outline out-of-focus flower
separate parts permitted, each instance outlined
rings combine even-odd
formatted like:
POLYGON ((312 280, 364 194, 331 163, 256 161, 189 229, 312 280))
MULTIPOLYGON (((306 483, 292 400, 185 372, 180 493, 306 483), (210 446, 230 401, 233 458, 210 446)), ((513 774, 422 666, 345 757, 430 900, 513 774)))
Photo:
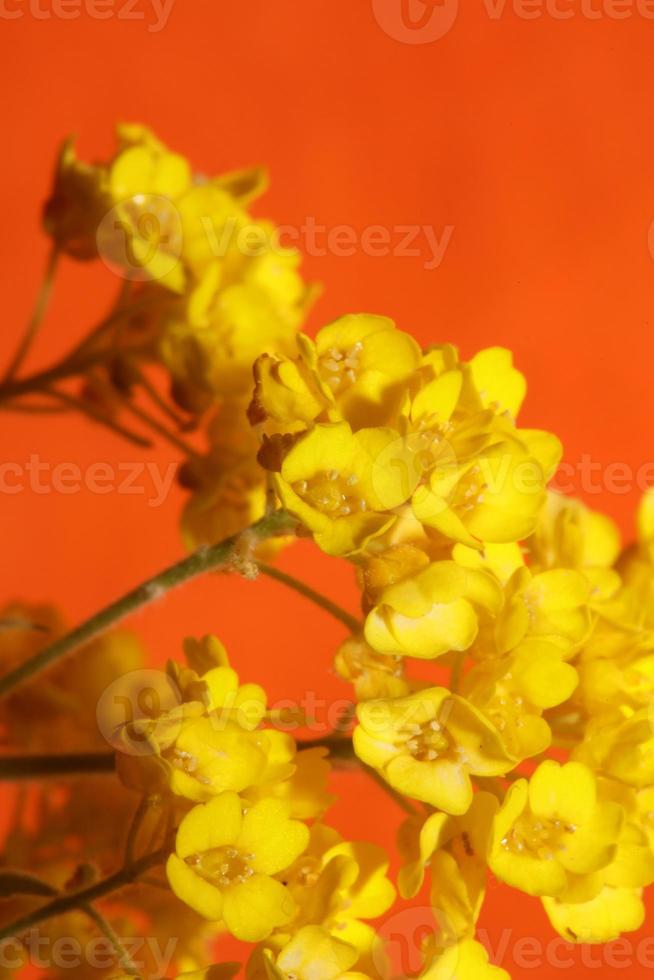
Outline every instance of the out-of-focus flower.
POLYGON ((420 980, 510 980, 509 975, 506 971, 489 963, 488 956, 483 946, 474 940, 467 940, 461 943, 451 947, 428 968, 426 972, 422 974, 420 980))

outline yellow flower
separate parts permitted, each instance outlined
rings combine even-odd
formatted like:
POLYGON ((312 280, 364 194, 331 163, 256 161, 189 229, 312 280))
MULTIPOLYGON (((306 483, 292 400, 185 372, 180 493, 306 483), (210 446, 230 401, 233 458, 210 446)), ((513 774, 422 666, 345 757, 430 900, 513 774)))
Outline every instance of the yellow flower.
POLYGON ((144 126, 120 124, 117 128, 118 149, 111 161, 92 166, 76 159, 73 140, 66 141, 61 153, 52 194, 45 208, 45 226, 59 247, 80 260, 94 258, 99 252, 104 259, 122 268, 127 277, 152 280, 176 293, 183 293, 189 276, 199 276, 211 261, 218 259, 228 274, 235 261, 244 260, 238 245, 238 233, 248 229, 249 221, 244 206, 265 188, 265 176, 259 168, 202 180, 196 179, 186 158, 172 152, 144 126))
POLYGON ((510 350, 499 347, 493 347, 478 352, 469 363, 472 379, 484 407, 493 409, 501 413, 508 413, 513 420, 517 417, 526 393, 526 380, 523 374, 513 366, 513 356, 510 350))
POLYGON ((596 777, 585 765, 573 762, 562 765, 548 759, 539 766, 529 781, 522 779, 512 785, 494 822, 493 839, 489 863, 492 870, 499 879, 531 895, 557 897, 565 893, 574 877, 597 871, 610 864, 616 852, 616 841, 622 827, 623 811, 618 803, 598 801, 596 777))
POLYGON ((329 417, 334 421, 345 420, 356 430, 365 427, 384 425, 393 421, 403 397, 403 387, 420 364, 421 354, 416 341, 408 334, 398 330, 389 318, 367 314, 350 314, 319 330, 314 342, 302 334, 299 339, 302 357, 316 378, 329 408, 329 417))
MULTIPOLYGON (((286 776, 285 772, 273 771, 274 779, 260 783, 245 790, 242 795, 250 802, 269 796, 283 800, 288 806, 290 816, 303 820, 320 817, 332 804, 335 798, 328 790, 327 785, 331 768, 327 749, 320 747, 302 749, 294 756, 292 773, 286 776)), ((283 767, 284 758, 281 761, 283 767)))
POLYGON ((406 697, 389 700, 372 700, 359 705, 357 711, 359 725, 352 736, 356 753, 362 761, 378 770, 393 788, 410 797, 428 803, 453 815, 465 814, 469 808, 473 795, 471 775, 498 776, 507 772, 516 764, 506 753, 497 730, 480 712, 464 699, 443 688, 432 687, 406 697))
POLYGON ((371 843, 343 841, 338 833, 330 827, 317 823, 312 826, 310 844, 292 868, 285 873, 284 878, 296 902, 298 913, 288 928, 289 934, 307 925, 320 925, 331 934, 355 947, 362 959, 361 969, 366 968, 375 939, 375 931, 365 920, 377 918, 392 906, 395 896, 395 889, 387 876, 389 861, 383 849, 371 843))
POLYGON ((500 586, 491 574, 485 571, 465 568, 453 561, 442 561, 429 564, 412 575, 382 590, 365 623, 365 637, 372 648, 380 653, 394 653, 420 658, 433 659, 451 650, 462 651, 469 648, 477 636, 481 611, 498 612, 503 598, 500 586))
POLYGON ((128 748, 138 737, 150 750, 140 756, 119 752, 116 761, 118 773, 127 786, 147 792, 162 792, 168 789, 174 794, 195 802, 206 801, 226 790, 238 792, 269 780, 272 771, 280 778, 292 774, 292 762, 295 751, 292 738, 275 730, 250 731, 233 722, 207 717, 200 702, 191 702, 157 718, 134 722, 126 735, 128 748))
POLYGON ((591 588, 587 578, 582 572, 566 569, 553 569, 535 575, 524 566, 516 571, 506 585, 506 601, 496 631, 496 638, 500 653, 513 649, 526 638, 546 641, 559 649, 562 657, 571 657, 590 634, 593 623, 590 607, 591 588))
MULTIPOLYGON (((440 447, 427 483, 418 488, 412 497, 412 506, 418 520, 454 541, 473 547, 480 547, 480 542, 503 543, 520 540, 533 532, 545 495, 545 485, 551 465, 545 466, 527 444, 514 437, 505 439, 468 458, 459 458, 454 445, 449 450, 440 447)), ((557 457, 559 449, 555 448, 547 452, 557 457)))
POLYGON ((250 732, 258 727, 266 712, 266 693, 260 686, 252 683, 240 684, 238 674, 230 667, 226 651, 218 639, 213 636, 208 636, 199 641, 189 638, 185 639, 184 648, 189 664, 189 668, 181 668, 174 662, 169 662, 168 669, 180 691, 183 702, 199 701, 203 704, 207 713, 216 725, 232 723, 250 732), (193 667, 194 662, 200 667, 201 673, 193 667))
POLYGON ((470 939, 447 949, 443 955, 422 974, 420 980, 510 980, 509 975, 506 971, 489 963, 486 951, 481 944, 470 939))
POLYGON ((574 751, 574 757, 605 776, 622 782, 637 789, 644 789, 654 784, 654 734, 651 711, 645 708, 635 712, 625 709, 614 716, 600 716, 591 719, 587 727, 584 740, 574 751))
MULTIPOLYGON (((247 426, 244 403, 237 399, 227 399, 221 403, 216 416, 207 426, 209 449, 203 456, 187 459, 179 472, 179 483, 191 493, 182 512, 181 525, 184 542, 189 549, 217 543, 244 530, 264 516, 267 499, 267 475, 257 461, 258 441, 254 432, 247 426)), ((257 545, 253 556, 268 560, 292 539, 287 536, 262 542, 257 545)))
POLYGON ((287 943, 275 958, 268 950, 264 956, 268 980, 288 980, 289 976, 297 980, 354 980, 363 974, 350 972, 350 968, 355 965, 360 956, 357 949, 333 936, 326 930, 318 926, 305 926, 287 943))
POLYGON ((555 898, 543 898, 543 904, 551 924, 564 939, 577 943, 591 944, 612 942, 625 932, 631 932, 640 928, 645 918, 645 910, 641 896, 643 889, 633 888, 612 888, 607 886, 597 895, 585 902, 566 903, 555 898))
POLYGON ((424 821, 420 818, 409 818, 400 830, 398 844, 406 863, 398 874, 398 886, 403 898, 413 898, 421 890, 426 869, 431 873, 431 900, 440 929, 440 941, 445 944, 473 936, 485 895, 488 855, 493 820, 499 805, 495 796, 485 792, 477 792, 466 815, 454 817, 435 812, 424 821))
POLYGON ((559 648, 545 641, 527 639, 508 655, 499 659, 488 659, 475 666, 464 678, 462 693, 494 723, 508 752, 515 758, 522 760, 542 753, 550 746, 552 737, 549 724, 542 716, 543 712, 567 702, 578 685, 578 674, 574 667, 562 661, 559 648))
POLYGON ((613 625, 601 624, 579 654, 577 668, 580 677, 579 700, 588 716, 605 714, 607 710, 627 708, 634 711, 650 706, 654 695, 654 638, 652 634, 617 628, 613 625))
POLYGON ((226 792, 205 804, 194 807, 183 819, 177 832, 176 851, 168 860, 166 871, 172 889, 179 898, 207 919, 224 921, 225 926, 236 938, 249 942, 257 942, 267 937, 273 929, 290 921, 295 911, 295 904, 290 893, 275 876, 291 865, 308 845, 309 831, 304 824, 290 819, 282 802, 270 799, 258 801, 244 813, 242 803, 237 794, 226 792))
POLYGON ((317 544, 328 554, 343 555, 358 552, 372 538, 386 530, 396 520, 390 511, 406 499, 399 476, 379 465, 379 457, 397 438, 390 428, 363 429, 354 434, 346 422, 330 424, 319 424, 296 441, 281 465, 281 472, 274 477, 276 489, 283 506, 296 516, 313 534, 317 544))
POLYGON ((162 322, 158 354, 173 376, 173 391, 183 407, 193 409, 193 398, 199 390, 208 402, 219 395, 246 396, 251 388, 253 362, 262 352, 293 355, 296 351, 296 336, 305 314, 310 295, 296 270, 300 260, 296 252, 277 256, 264 266, 262 257, 250 258, 234 280, 226 280, 221 265, 217 261, 207 266, 196 286, 181 300, 169 307, 162 322), (278 288, 278 277, 283 268, 290 282, 288 289, 281 293, 278 288))
POLYGON ((282 358, 268 354, 261 354, 254 363, 255 388, 247 414, 253 426, 261 426, 270 419, 286 432, 300 431, 318 418, 328 403, 312 373, 301 359, 282 358))
POLYGON ((334 662, 335 670, 340 677, 351 682, 354 686, 357 700, 363 701, 372 698, 389 698, 398 697, 409 693, 409 686, 404 674, 404 659, 396 654, 385 655, 377 653, 360 636, 351 636, 338 649, 334 662))
POLYGON ((526 544, 530 557, 530 565, 540 570, 554 568, 589 569, 610 569, 617 559, 620 549, 620 533, 615 524, 607 516, 586 507, 582 502, 548 490, 545 504, 540 514, 535 532, 526 544))

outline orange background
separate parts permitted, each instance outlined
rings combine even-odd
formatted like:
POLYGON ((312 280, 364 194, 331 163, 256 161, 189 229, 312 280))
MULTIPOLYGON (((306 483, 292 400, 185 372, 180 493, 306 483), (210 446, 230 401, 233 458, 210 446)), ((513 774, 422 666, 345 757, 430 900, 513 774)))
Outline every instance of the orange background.
MULTIPOLYGON (((400 43, 382 31, 367 0, 176 0, 167 27, 154 33, 140 20, 36 18, 20 0, 6 0, 3 10, 22 10, 19 19, 0 19, 3 143, 1 158, 4 232, 0 240, 3 309, 0 354, 7 358, 29 313, 47 251, 38 220, 61 136, 77 131, 83 156, 110 152, 115 120, 143 121, 207 174, 261 161, 270 167, 273 185, 256 213, 296 226, 310 216, 329 227, 422 224, 455 228, 441 267, 427 272, 423 257, 312 256, 303 263, 306 277, 324 282, 325 292, 311 316, 312 328, 347 310, 388 313, 425 343, 452 340, 468 355, 487 344, 508 344, 531 382, 523 422, 557 431, 573 464, 585 453, 603 465, 621 461, 634 468, 651 460, 653 263, 647 237, 654 214, 651 117, 654 22, 641 17, 588 19, 572 1, 572 19, 489 17, 482 0, 469 0, 446 37, 426 45, 400 43)), ((149 507, 143 494, 3 494, 0 503, 2 590, 7 597, 57 601, 75 622, 182 554, 176 524, 182 494, 175 489, 160 508, 149 507)), ((274 699, 313 690, 328 698, 347 697, 351 691, 331 674, 330 659, 343 629, 274 583, 209 578, 193 584, 133 619, 157 661, 177 653, 183 635, 216 631, 225 640, 243 677, 263 680, 274 699)), ((2 413, 2 460, 25 463, 32 452, 51 462, 175 461, 172 448, 141 452, 89 423, 71 418, 33 418, 2 413)), ((66 264, 62 268, 50 316, 30 364, 39 368, 58 356, 101 315, 117 283, 106 269, 66 264)), ((575 970, 518 968, 511 957, 516 940, 529 935, 546 942, 552 937, 538 902, 494 887, 482 920, 496 946, 505 927, 513 930, 503 964, 514 977, 607 976, 626 971, 583 967, 579 953, 575 970)), ((345 795, 330 816, 345 832, 390 844, 400 815, 378 792, 342 775, 335 782, 345 795)), ((283 563, 355 610, 356 596, 349 570, 302 545, 284 556, 283 563)), ((587 495, 632 534, 635 492, 587 495)), ((632 966, 630 979, 651 972, 632 966)))

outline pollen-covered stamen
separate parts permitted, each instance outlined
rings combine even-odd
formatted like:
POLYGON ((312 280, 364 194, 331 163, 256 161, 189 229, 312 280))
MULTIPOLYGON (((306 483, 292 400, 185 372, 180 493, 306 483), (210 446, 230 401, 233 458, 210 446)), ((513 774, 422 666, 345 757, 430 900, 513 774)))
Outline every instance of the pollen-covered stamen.
MULTIPOLYGON (((500 733, 505 734, 512 728, 524 728, 524 717, 529 708, 523 697, 508 690, 499 693, 484 705, 484 711, 500 733)), ((511 680, 509 675, 506 680, 511 680)))
POLYGON ((332 347, 324 354, 318 358, 318 369, 322 378, 329 386, 335 394, 339 393, 355 383, 358 377, 361 367, 360 359, 363 345, 360 341, 344 351, 332 347))
POLYGON ((197 757, 188 752, 175 748, 170 757, 171 764, 176 768, 192 776, 196 772, 199 763, 197 757))
POLYGON ((411 755, 419 761, 434 761, 438 758, 450 753, 456 748, 449 735, 440 722, 435 719, 425 724, 408 726, 405 731, 409 736, 406 745, 411 755))
POLYGON ((186 857, 186 862, 201 878, 218 887, 225 888, 234 884, 241 884, 255 873, 249 862, 253 861, 254 855, 249 853, 244 853, 232 846, 223 846, 186 857))
POLYGON ((577 827, 558 819, 554 820, 543 819, 527 812, 521 817, 501 841, 502 847, 514 854, 534 856, 542 860, 552 860, 560 852, 565 850, 566 846, 565 835, 575 834, 577 827))
POLYGON ((323 513, 332 517, 345 517, 366 511, 368 504, 359 491, 359 481, 356 474, 346 474, 334 469, 318 473, 310 479, 297 481, 293 484, 293 488, 300 497, 313 507, 323 513))
POLYGON ((474 465, 465 478, 459 483, 459 490, 460 506, 463 511, 472 511, 474 507, 483 503, 485 494, 488 488, 488 483, 484 481, 479 465, 474 465))
POLYGON ((433 416, 425 419, 421 419, 416 430, 408 435, 405 446, 411 455, 413 469, 422 479, 428 476, 436 469, 447 471, 457 465, 456 457, 448 438, 455 426, 448 421, 439 424, 433 416))

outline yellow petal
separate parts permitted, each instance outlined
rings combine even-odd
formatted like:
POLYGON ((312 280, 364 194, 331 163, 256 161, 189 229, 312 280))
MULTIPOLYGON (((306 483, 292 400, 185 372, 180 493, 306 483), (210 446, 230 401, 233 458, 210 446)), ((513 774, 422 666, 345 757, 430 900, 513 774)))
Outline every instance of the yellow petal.
POLYGON ((240 883, 230 886, 224 893, 223 916, 226 927, 236 938, 249 943, 255 943, 267 938, 274 929, 289 922, 295 913, 296 905, 288 889, 277 880, 260 874, 255 874, 240 883))
POLYGON ((181 859, 176 854, 172 854, 168 859, 166 866, 167 877, 172 890, 177 897, 195 911, 206 919, 218 921, 222 918, 223 910, 223 896, 220 890, 200 877, 181 859))
POLYGON ((237 793, 226 792, 207 803, 197 805, 183 817, 178 829, 176 839, 176 852, 181 859, 235 842, 239 835, 242 823, 242 805, 237 793))
POLYGON ((268 798, 255 803, 245 814, 238 844, 240 850, 254 855, 248 864, 257 872, 269 875, 278 873, 294 862, 309 844, 309 831, 306 824, 288 818, 288 804, 276 799, 268 798))

